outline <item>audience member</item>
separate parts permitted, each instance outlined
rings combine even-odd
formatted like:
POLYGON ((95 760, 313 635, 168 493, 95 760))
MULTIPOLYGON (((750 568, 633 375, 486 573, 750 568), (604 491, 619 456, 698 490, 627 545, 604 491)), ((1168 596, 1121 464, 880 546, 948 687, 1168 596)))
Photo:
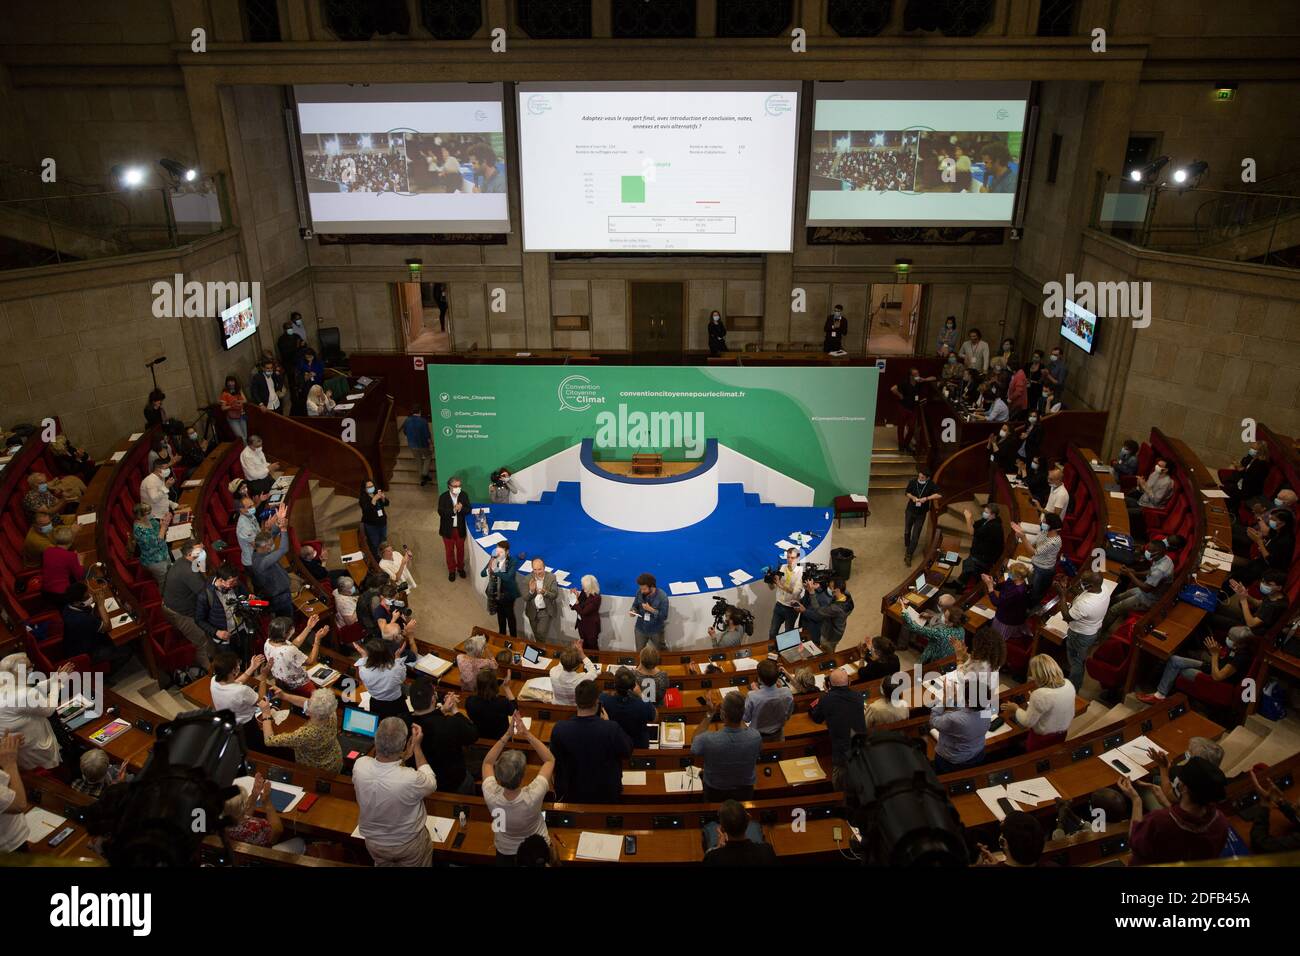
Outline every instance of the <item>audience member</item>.
POLYGON ((474 780, 466 767, 465 748, 475 744, 479 736, 477 728, 468 717, 458 712, 459 695, 448 692, 439 705, 433 680, 419 678, 411 685, 409 695, 412 722, 422 728, 422 747, 443 791, 464 794, 474 793, 474 780))
POLYGON ((657 720, 656 706, 645 699, 638 691, 636 678, 632 670, 621 666, 615 675, 614 693, 601 693, 600 705, 605 715, 624 730, 632 741, 634 749, 645 749, 649 747, 649 725, 657 720))
POLYGON ((784 741, 784 725, 794 711, 794 698, 789 688, 779 683, 780 669, 775 660, 763 659, 756 669, 757 681, 751 682, 749 691, 744 700, 743 721, 759 732, 764 741, 784 741))
MULTIPOLYGON (((691 754, 704 760, 702 779, 706 802, 719 802, 729 799, 752 800, 756 779, 756 764, 762 749, 762 738, 758 731, 747 726, 743 720, 745 706, 744 695, 735 692, 722 697, 719 712, 707 711, 692 739, 691 754), (711 722, 720 719, 724 725, 719 731, 710 729, 711 722)), ((709 691, 711 702, 716 708, 719 691, 709 691)))
POLYGON ((619 803, 622 795, 622 766, 633 750, 632 740, 618 724, 608 719, 600 705, 600 690, 595 680, 584 680, 575 690, 576 713, 574 717, 558 722, 552 730, 551 743, 556 762, 555 787, 558 801, 574 803, 619 803))
POLYGON ((750 819, 742 803, 731 798, 722 802, 719 808, 717 822, 704 824, 706 851, 702 862, 708 866, 750 866, 773 865, 778 863, 774 849, 764 841, 761 826, 755 821, 750 819))
POLYGON ((549 840, 542 806, 557 768, 557 761, 551 750, 523 725, 522 719, 516 713, 512 721, 512 727, 501 736, 484 758, 481 772, 484 803, 492 815, 494 840, 497 864, 504 865, 514 864, 522 843, 531 836, 549 840), (542 763, 538 773, 528 785, 523 783, 527 761, 523 750, 504 750, 511 736, 524 736, 542 763))
POLYGON ((422 750, 422 731, 419 724, 413 724, 408 731, 405 721, 394 715, 380 720, 374 739, 374 756, 361 756, 354 764, 352 776, 359 813, 358 830, 376 866, 427 867, 432 860, 432 840, 426 823, 427 815, 424 799, 437 788, 437 780, 422 750), (404 766, 409 759, 414 760, 414 768, 404 766))

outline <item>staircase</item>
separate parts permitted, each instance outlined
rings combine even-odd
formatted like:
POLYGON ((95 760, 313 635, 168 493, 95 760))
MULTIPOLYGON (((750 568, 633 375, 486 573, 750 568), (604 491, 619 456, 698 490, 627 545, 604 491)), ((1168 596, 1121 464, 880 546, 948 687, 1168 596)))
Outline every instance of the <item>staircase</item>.
POLYGON ((1273 765, 1300 752, 1300 731, 1294 721, 1278 722, 1271 721, 1258 714, 1248 716, 1245 722, 1218 741, 1225 750, 1221 768, 1228 778, 1246 772, 1258 763, 1273 765))
POLYGON ((972 536, 968 530, 963 515, 963 509, 969 509, 973 520, 979 520, 982 509, 988 498, 987 493, 976 493, 972 499, 950 503, 939 515, 938 524, 941 533, 958 540, 961 551, 968 549, 972 536))
POLYGON ((315 479, 309 479, 309 490, 317 536, 331 553, 331 565, 336 562, 340 553, 338 549, 339 532, 344 528, 357 528, 360 521, 359 506, 355 497, 343 494, 315 479))
POLYGON ((888 443, 883 445, 879 442, 880 434, 877 430, 877 440, 873 444, 869 476, 868 497, 893 494, 900 495, 904 492, 909 482, 916 477, 918 463, 914 456, 898 449, 894 432, 890 428, 888 443))
POLYGON ((124 672, 116 677, 111 689, 133 703, 163 718, 170 720, 185 712, 196 709, 195 705, 182 696, 179 687, 173 686, 164 690, 142 665, 133 660, 124 672))

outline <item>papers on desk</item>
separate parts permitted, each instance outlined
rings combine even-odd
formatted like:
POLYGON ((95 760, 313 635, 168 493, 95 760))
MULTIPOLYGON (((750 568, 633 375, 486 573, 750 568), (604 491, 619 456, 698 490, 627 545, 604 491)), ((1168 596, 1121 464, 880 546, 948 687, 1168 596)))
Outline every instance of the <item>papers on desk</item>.
POLYGON ((1202 571, 1217 570, 1231 572, 1233 564, 1231 555, 1227 555, 1214 549, 1207 548, 1203 554, 1200 567, 1202 571))
POLYGON ((815 685, 819 691, 824 691, 827 689, 826 680, 826 676, 824 673, 820 673, 813 676, 813 678, 815 685))
POLYGON ((44 841, 53 833, 67 824, 67 819, 40 807, 32 807, 24 814, 29 830, 29 842, 35 843, 44 841))
POLYGON ((753 576, 741 569, 737 569, 730 572, 730 576, 733 586, 737 586, 746 582, 752 580, 753 576))
POLYGON ((622 771, 622 786, 645 786, 647 782, 647 773, 644 771, 622 771))
POLYGON ((352 553, 346 554, 341 556, 340 561, 345 565, 365 560, 364 559, 364 555, 362 551, 357 551, 352 553))
POLYGON ((1109 493, 1110 497, 1115 499, 1124 500, 1126 496, 1123 492, 1117 492, 1113 491, 1109 493))
POLYGON ((501 541, 505 540, 505 536, 499 532, 495 532, 486 536, 476 539, 480 545, 486 548, 490 548, 501 541))
POLYGON ((996 609, 990 606, 977 604, 969 608, 972 612, 985 619, 993 619, 996 613, 996 609))
POLYGON ((128 440, 132 442, 136 441, 142 437, 144 433, 138 432, 130 435, 128 440))
POLYGON ((1007 810, 999 801, 1005 801, 1010 804, 1012 810, 1019 811, 1023 809, 1022 804, 1009 794, 1006 787, 1000 785, 978 789, 975 793, 999 822, 1005 820, 1007 810))
POLYGON ((190 479, 182 482, 182 488, 187 489, 200 487, 203 483, 202 479, 190 479))
POLYGON ((115 629, 126 625, 132 623, 133 618, 129 612, 125 612, 110 619, 110 629, 115 629))
POLYGON ((868 495, 850 494, 850 498, 852 502, 865 504, 869 503, 868 495))
POLYGON ((1030 806, 1034 806, 1049 801, 1061 799, 1061 795, 1046 777, 1039 777, 1029 780, 1007 783, 1006 788, 1008 797, 1012 802, 1030 806))
POLYGON ((784 552, 792 548, 796 548, 799 547, 786 539, 782 539, 774 543, 776 547, 784 552))
POLYGON ((682 722, 674 721, 665 721, 660 723, 660 749, 675 748, 681 748, 685 746, 686 738, 685 726, 682 722))
POLYGON ((1123 761, 1131 766, 1135 763, 1145 767, 1155 762, 1150 753, 1151 749, 1161 754, 1168 752, 1144 735, 1122 745, 1115 749, 1130 758, 1123 761))
POLYGON ((1127 777, 1132 780, 1138 780, 1145 776, 1147 772, 1142 763, 1128 753, 1121 747, 1098 755, 1098 759, 1105 763, 1118 773, 1127 777))
POLYGON ((1093 458, 1089 463, 1092 470, 1097 473, 1102 473, 1109 474, 1111 470, 1110 466, 1093 458))
POLYGON ((87 525, 94 524, 97 520, 97 516, 94 512, 77 515, 76 522, 79 525, 87 525))
POLYGON ((117 451, 110 456, 109 461, 114 463, 119 462, 123 459, 126 453, 125 451, 117 451))
POLYGON ((738 686, 732 685, 717 689, 719 694, 723 700, 728 695, 732 693, 739 693, 740 689, 738 686))
POLYGON ((815 756, 801 757, 779 761, 779 766, 788 784, 795 787, 806 784, 812 783, 826 779, 826 775, 815 756))
MULTIPOLYGON (((580 835, 575 854, 576 859, 606 862, 618 862, 621 855, 623 839, 620 835, 584 831, 580 835)), ((518 355, 525 356, 530 353, 517 353, 518 355)))
POLYGON ((719 589, 723 587, 723 582, 721 577, 717 576, 706 576, 704 579, 706 588, 713 589, 719 589))
POLYGON ((745 658, 735 658, 732 662, 734 669, 738 672, 742 672, 755 671, 759 665, 759 661, 751 657, 745 658))
POLYGON ((183 540, 188 540, 191 536, 192 525, 188 523, 170 525, 167 529, 165 539, 168 543, 183 540))
POLYGON ((363 393, 349 394, 345 396, 346 400, 351 402, 359 400, 364 398, 364 391, 363 393))
POLYGON ((120 605, 115 597, 110 597, 105 600, 103 607, 105 612, 111 614, 119 610, 120 605))
POLYGON ((435 678, 439 678, 453 666, 451 662, 444 660, 433 654, 427 653, 418 658, 414 664, 414 668, 435 678))
POLYGON ((687 594, 696 594, 701 592, 698 583, 694 581, 688 582, 670 582, 669 587, 670 593, 674 595, 687 594))
POLYGON ((669 772, 664 774, 665 787, 668 792, 703 792, 702 778, 698 768, 690 767, 683 771, 669 772))
POLYGON ((457 821, 451 818, 427 815, 426 820, 426 827, 433 842, 437 844, 445 843, 449 837, 452 829, 457 821))
POLYGON ((334 411, 345 411, 353 409, 355 407, 353 403, 345 403, 341 404, 336 404, 334 407, 334 411))
POLYGON ((553 686, 549 676, 533 677, 526 681, 520 695, 520 699, 538 699, 544 694, 546 700, 553 700, 553 686))
POLYGON ((1202 493, 1204 497, 1214 499, 1225 499, 1229 497, 1228 494, 1221 489, 1215 488, 1217 489, 1202 489, 1202 493))
POLYGON ((516 531, 519 527, 519 521, 511 521, 497 520, 492 523, 491 528, 492 531, 516 531))
POLYGON ((310 679, 317 687, 326 687, 338 680, 341 675, 339 672, 325 664, 319 663, 307 672, 310 679))
MULTIPOLYGON (((1056 636, 1064 638, 1068 629, 1068 625, 1059 611, 1051 616, 1042 626, 1056 636)), ((1117 585, 1117 581, 1102 578, 1102 594, 1109 599, 1117 585)))

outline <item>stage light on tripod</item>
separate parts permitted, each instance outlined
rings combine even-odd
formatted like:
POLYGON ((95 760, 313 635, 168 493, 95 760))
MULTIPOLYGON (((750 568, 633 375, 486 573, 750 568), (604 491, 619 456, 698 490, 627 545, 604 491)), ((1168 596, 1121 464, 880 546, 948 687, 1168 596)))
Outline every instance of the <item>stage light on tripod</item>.
POLYGON ((1159 157, 1142 167, 1134 169, 1130 174, 1131 180, 1147 185, 1154 185, 1158 181, 1161 172, 1171 159, 1167 155, 1159 157))
POLYGON ((1177 169, 1172 176, 1175 183, 1189 188, 1198 184, 1200 179, 1208 169, 1208 162, 1198 160, 1182 168, 1177 169))
POLYGON ((145 181, 146 173, 143 167, 118 164, 112 167, 111 174, 120 187, 130 189, 139 188, 145 181))

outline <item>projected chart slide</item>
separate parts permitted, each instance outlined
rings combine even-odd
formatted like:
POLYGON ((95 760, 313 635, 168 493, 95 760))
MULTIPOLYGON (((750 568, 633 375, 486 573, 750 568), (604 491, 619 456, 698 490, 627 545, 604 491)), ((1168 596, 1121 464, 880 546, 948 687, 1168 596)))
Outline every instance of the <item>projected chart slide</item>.
POLYGON ((650 89, 573 89, 525 84, 520 87, 520 126, 525 248, 534 251, 624 250, 636 251, 790 251, 791 245, 795 151, 797 132, 797 87, 766 84, 754 89, 705 89, 696 84, 650 89))

